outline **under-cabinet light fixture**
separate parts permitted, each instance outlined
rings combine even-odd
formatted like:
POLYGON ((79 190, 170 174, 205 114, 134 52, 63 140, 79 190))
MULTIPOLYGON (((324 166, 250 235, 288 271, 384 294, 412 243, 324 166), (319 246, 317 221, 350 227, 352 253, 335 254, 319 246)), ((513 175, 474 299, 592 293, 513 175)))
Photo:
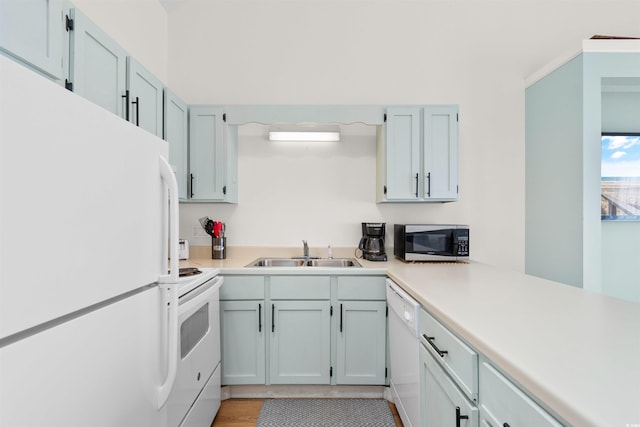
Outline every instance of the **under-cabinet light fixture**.
POLYGON ((309 141, 318 142, 333 142, 340 141, 340 132, 338 126, 297 125, 293 126, 283 126, 278 125, 270 127, 269 131, 269 141, 290 141, 305 142, 309 141))

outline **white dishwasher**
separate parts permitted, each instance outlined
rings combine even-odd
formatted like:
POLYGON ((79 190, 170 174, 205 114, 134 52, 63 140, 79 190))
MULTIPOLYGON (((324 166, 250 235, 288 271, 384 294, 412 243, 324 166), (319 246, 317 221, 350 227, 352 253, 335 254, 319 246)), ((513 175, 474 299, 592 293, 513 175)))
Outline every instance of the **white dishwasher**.
POLYGON ((393 399, 403 423, 404 427, 420 427, 420 394, 419 371, 419 347, 418 322, 419 304, 391 280, 387 278, 386 294, 389 311, 389 320, 388 318, 391 370, 390 383, 393 399))

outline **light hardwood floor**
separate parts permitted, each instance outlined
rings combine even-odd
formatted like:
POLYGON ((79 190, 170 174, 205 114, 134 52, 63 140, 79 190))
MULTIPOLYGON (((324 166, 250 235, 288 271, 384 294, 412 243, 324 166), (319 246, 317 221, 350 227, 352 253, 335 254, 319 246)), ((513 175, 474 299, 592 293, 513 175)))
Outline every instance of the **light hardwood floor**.
MULTIPOLYGON (((222 401, 220 409, 211 427, 255 427, 263 403, 263 399, 230 399, 222 401)), ((395 406, 393 403, 389 403, 390 407, 395 419, 397 427, 402 427, 403 425, 400 419, 395 406)))

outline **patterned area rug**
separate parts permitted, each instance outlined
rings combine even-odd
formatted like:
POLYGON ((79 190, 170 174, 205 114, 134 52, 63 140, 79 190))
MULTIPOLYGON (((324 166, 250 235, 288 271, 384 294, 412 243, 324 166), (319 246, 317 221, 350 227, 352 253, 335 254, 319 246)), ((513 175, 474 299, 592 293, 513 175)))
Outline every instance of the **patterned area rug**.
POLYGON ((395 427, 395 422, 387 401, 382 399, 266 399, 264 403, 257 422, 257 427, 395 427))

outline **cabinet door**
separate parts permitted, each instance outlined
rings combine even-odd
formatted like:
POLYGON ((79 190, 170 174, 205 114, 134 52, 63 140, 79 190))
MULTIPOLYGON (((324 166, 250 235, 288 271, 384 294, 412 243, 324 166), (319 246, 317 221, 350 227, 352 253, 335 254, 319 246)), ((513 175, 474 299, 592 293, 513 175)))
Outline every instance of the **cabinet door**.
POLYGON ((125 97, 126 79, 126 66, 127 54, 121 47, 77 9, 71 9, 70 14, 74 22, 74 29, 71 34, 70 49, 69 73, 72 90, 81 96, 121 117, 126 118, 126 101, 125 97))
POLYGON ((189 126, 190 132, 189 136, 190 184, 190 198, 196 200, 207 200, 220 201, 224 200, 226 191, 225 184, 225 159, 223 109, 219 107, 190 107, 189 112, 189 126))
POLYGON ((265 313, 264 300, 252 301, 220 301, 221 327, 221 353, 222 385, 241 384, 265 384, 266 355, 265 350, 265 313))
POLYGON ((420 107, 395 108, 387 108, 386 129, 386 176, 387 180, 386 189, 386 200, 415 200, 419 197, 420 150, 421 142, 420 107))
POLYGON ((168 90, 165 90, 164 112, 164 138, 169 144, 169 161, 173 168, 177 179, 179 196, 181 200, 187 198, 187 170, 188 166, 187 162, 188 146, 188 106, 168 90))
POLYGON ((457 106, 425 106, 423 112, 424 136, 424 147, 423 198, 430 200, 456 200, 458 196, 458 110, 457 106))
POLYGON ((457 426, 464 427, 478 427, 479 417, 477 407, 471 403, 457 387, 455 383, 445 372, 423 345, 420 345, 420 371, 421 393, 421 417, 423 427, 457 426))
POLYGON ((355 384, 384 385, 386 380, 385 370, 386 366, 386 301, 339 301, 339 317, 337 321, 337 384, 355 384))
POLYGON ((271 309, 270 360, 270 384, 329 384, 331 371, 330 360, 330 301, 282 301, 274 300, 271 309))
POLYGON ((127 62, 127 79, 129 94, 130 112, 129 121, 157 136, 163 138, 163 91, 164 87, 163 83, 154 76, 132 57, 128 57, 127 62))
POLYGON ((62 79, 63 75, 62 61, 63 51, 62 43, 63 31, 62 0, 0 0, 0 50, 17 58, 51 78, 62 79))

